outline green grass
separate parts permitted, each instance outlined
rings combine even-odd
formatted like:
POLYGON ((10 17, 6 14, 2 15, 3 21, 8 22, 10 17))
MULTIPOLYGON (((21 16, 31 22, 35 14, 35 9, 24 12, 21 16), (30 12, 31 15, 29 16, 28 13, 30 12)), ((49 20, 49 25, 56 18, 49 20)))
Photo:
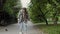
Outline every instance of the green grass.
POLYGON ((39 25, 40 31, 41 29, 44 33, 53 34, 60 34, 60 25, 54 25, 52 24, 51 26, 51 24, 47 26, 45 25, 39 25))

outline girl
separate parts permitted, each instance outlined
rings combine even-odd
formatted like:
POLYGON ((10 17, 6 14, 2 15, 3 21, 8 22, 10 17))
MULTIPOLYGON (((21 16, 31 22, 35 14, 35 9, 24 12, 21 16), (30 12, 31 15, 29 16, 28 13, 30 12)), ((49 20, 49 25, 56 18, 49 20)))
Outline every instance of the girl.
POLYGON ((26 34, 27 30, 27 26, 28 14, 26 8, 22 8, 18 15, 18 23, 20 24, 19 27, 20 25, 20 30, 22 33, 23 34, 24 31, 26 34))

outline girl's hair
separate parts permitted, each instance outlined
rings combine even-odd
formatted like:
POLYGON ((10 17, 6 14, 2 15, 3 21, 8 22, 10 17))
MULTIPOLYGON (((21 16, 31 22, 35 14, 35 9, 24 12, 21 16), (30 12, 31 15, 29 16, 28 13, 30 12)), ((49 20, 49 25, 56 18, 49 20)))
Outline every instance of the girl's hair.
POLYGON ((27 20, 28 18, 28 13, 26 8, 22 8, 24 11, 24 15, 27 20))
POLYGON ((23 9, 25 14, 29 14, 28 13, 26 8, 21 8, 23 9))

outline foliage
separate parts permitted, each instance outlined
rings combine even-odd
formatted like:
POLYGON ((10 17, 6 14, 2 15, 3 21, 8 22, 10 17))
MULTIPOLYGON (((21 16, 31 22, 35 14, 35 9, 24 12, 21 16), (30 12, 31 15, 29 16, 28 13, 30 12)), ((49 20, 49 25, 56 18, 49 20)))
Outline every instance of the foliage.
POLYGON ((41 23, 39 22, 47 21, 46 17, 45 16, 46 11, 45 7, 46 9, 47 0, 43 1, 44 0, 31 0, 31 6, 30 4, 29 9, 30 13, 29 11, 31 19, 34 23, 41 23), (43 11, 44 11, 44 12, 43 13, 43 11))
POLYGON ((6 0, 6 1, 3 7, 5 8, 3 9, 11 15, 14 15, 15 11, 14 10, 15 7, 13 6, 16 6, 18 1, 16 0, 6 0))
POLYGON ((2 0, 1 4, 2 3, 2 9, 1 9, 2 11, 0 11, 1 12, 1 15, 0 15, 1 17, 0 18, 2 18, 2 19, 0 19, 0 22, 2 22, 3 21, 3 23, 0 23, 0 25, 2 24, 2 25, 7 25, 8 24, 14 23, 17 22, 17 13, 18 13, 18 11, 20 10, 21 7, 20 0, 2 0), (18 3, 19 2, 19 4, 18 3), (18 6, 19 5, 19 6, 18 6), (3 17, 3 18, 2 17, 3 17))
POLYGON ((60 14, 60 4, 59 0, 31 0, 29 7, 29 12, 31 20, 35 23, 35 22, 38 23, 45 22, 43 21, 47 22, 47 19, 52 18, 50 19, 54 18, 56 21, 56 18, 58 18, 60 14))

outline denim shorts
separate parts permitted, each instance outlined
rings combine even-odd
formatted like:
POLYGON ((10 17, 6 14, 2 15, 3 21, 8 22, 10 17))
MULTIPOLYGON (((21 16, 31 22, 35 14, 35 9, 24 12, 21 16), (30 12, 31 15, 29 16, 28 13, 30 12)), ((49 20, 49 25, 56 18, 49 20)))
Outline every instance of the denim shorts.
POLYGON ((20 31, 24 31, 22 32, 27 31, 27 24, 23 22, 19 24, 20 28, 20 31))

